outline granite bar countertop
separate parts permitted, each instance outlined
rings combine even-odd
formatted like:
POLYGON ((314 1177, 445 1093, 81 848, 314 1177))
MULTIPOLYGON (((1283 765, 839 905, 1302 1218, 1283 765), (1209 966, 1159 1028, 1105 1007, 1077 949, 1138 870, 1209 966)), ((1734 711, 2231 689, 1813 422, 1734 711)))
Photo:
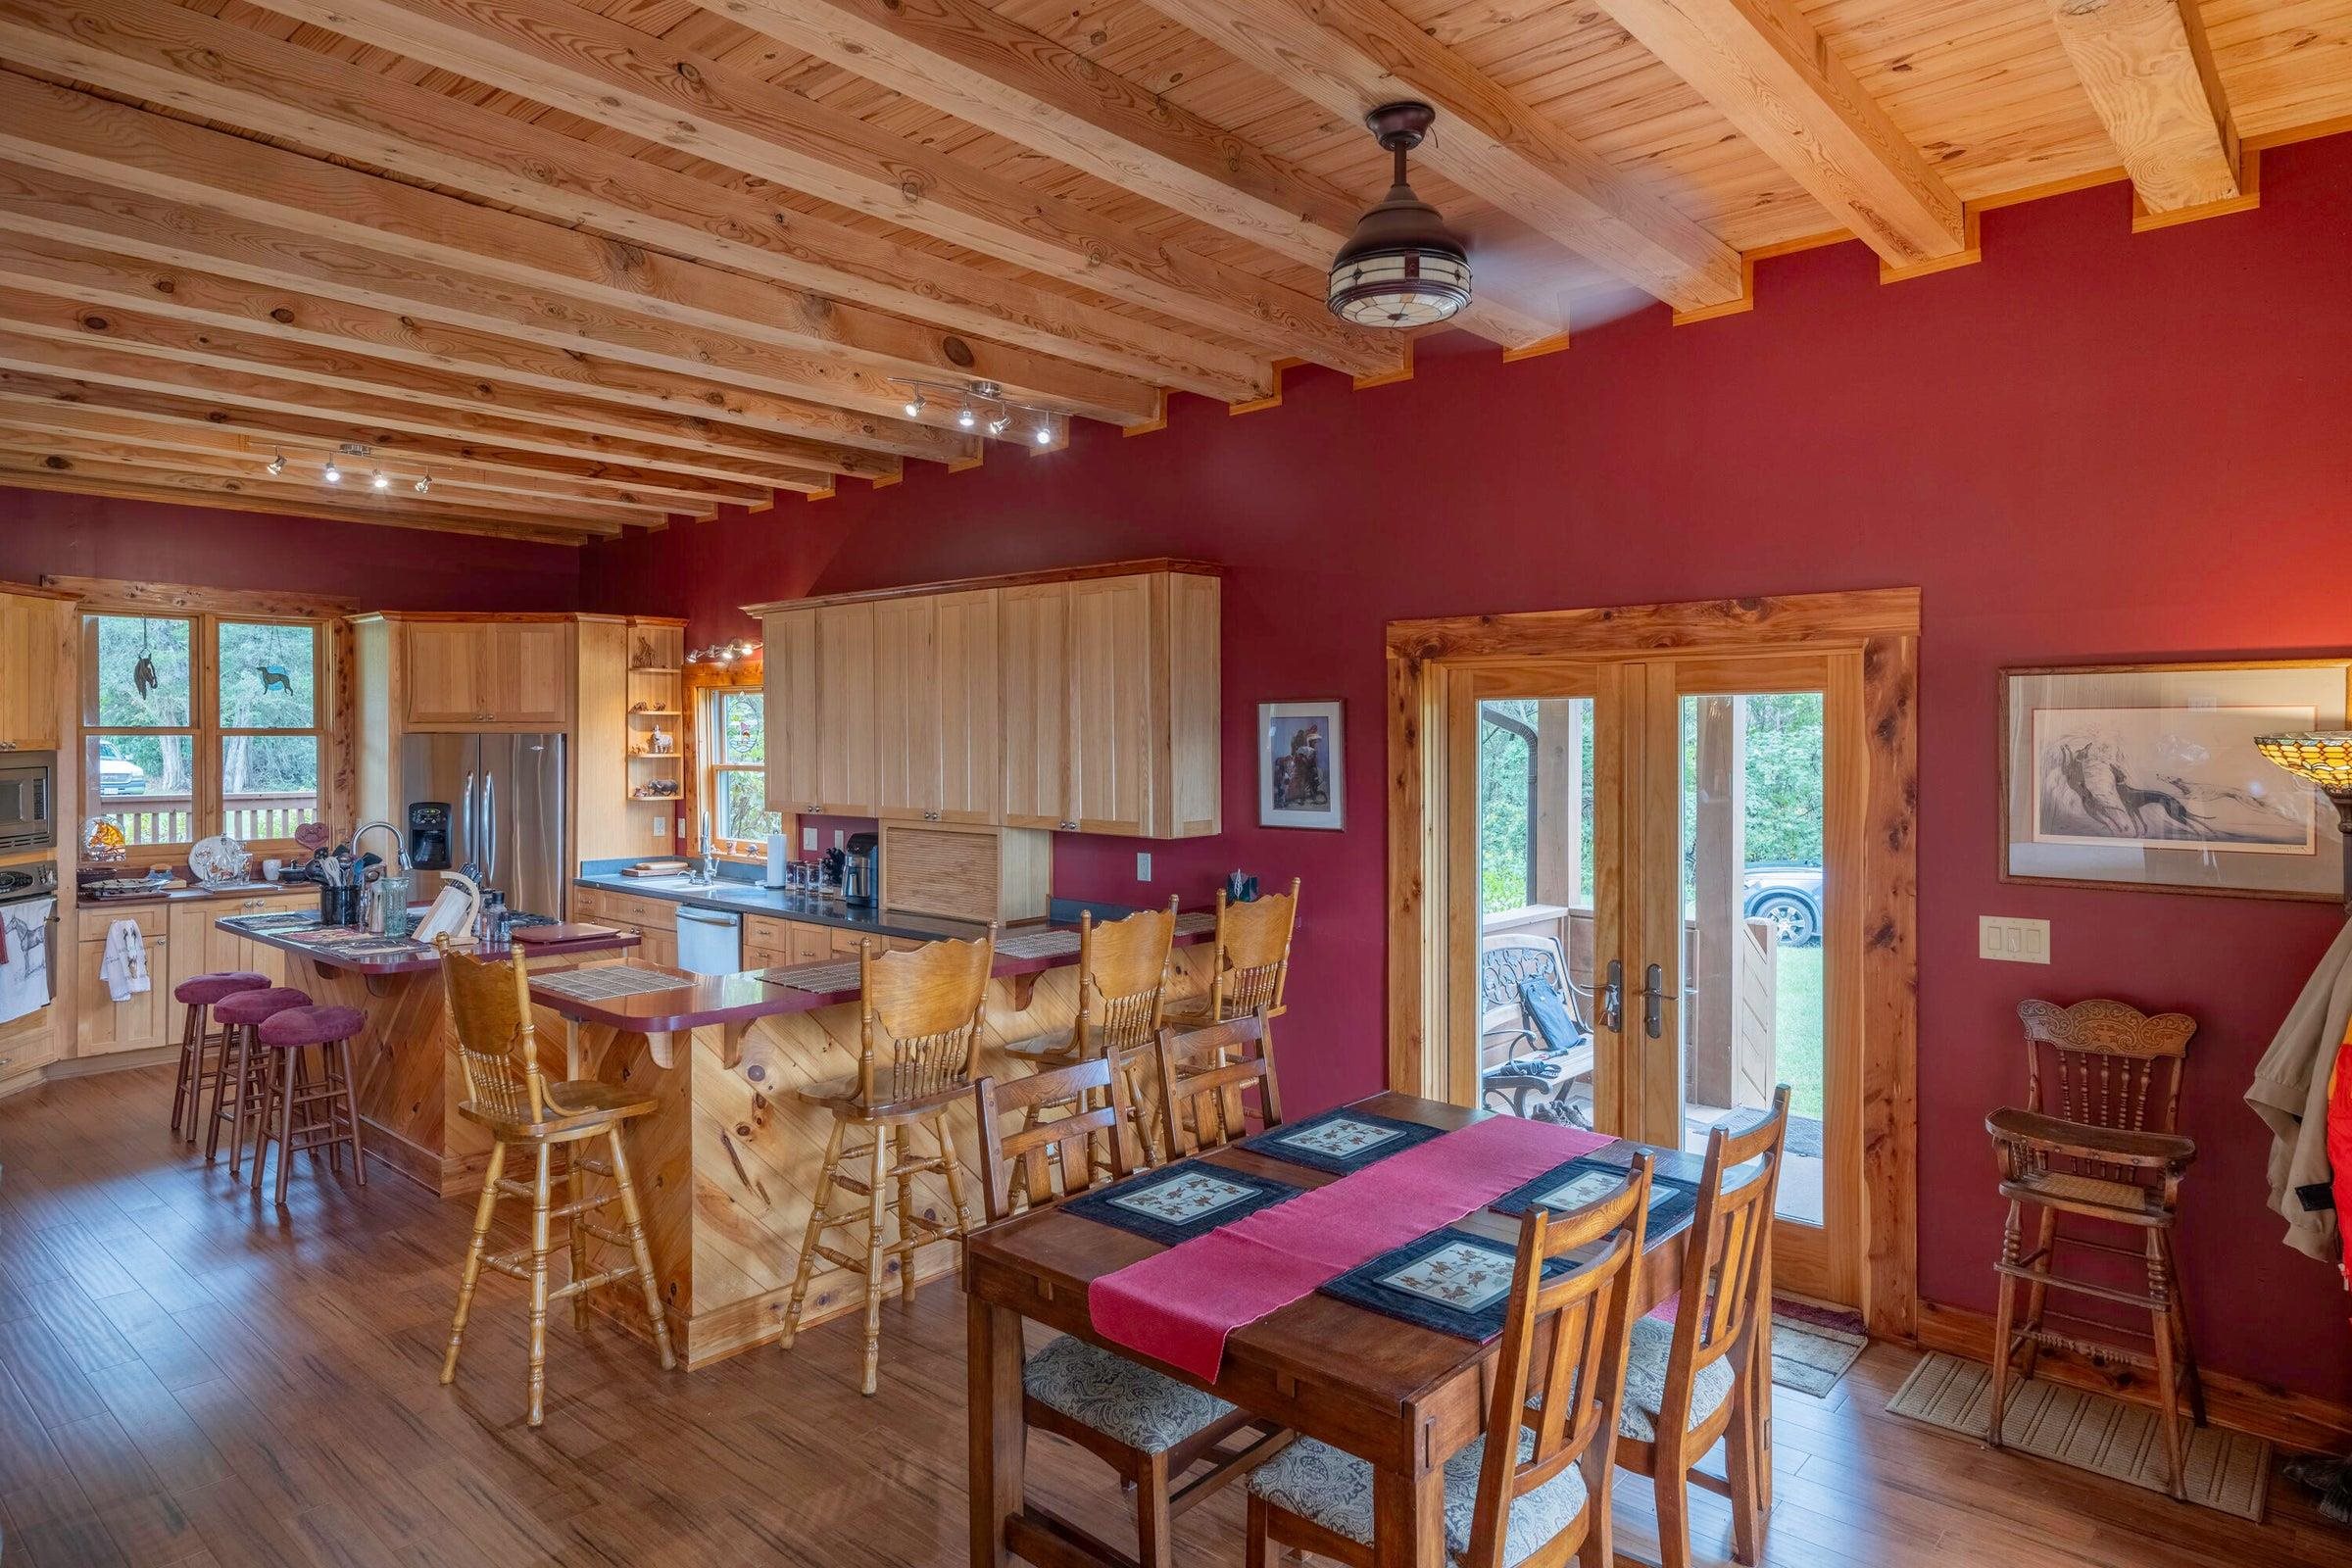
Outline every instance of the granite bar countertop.
POLYGON ((637 878, 611 873, 575 877, 574 886, 661 900, 714 911, 757 914, 907 940, 973 940, 986 932, 985 923, 872 908, 851 909, 837 897, 820 897, 799 892, 766 889, 756 882, 724 877, 711 885, 694 885, 686 877, 637 878))

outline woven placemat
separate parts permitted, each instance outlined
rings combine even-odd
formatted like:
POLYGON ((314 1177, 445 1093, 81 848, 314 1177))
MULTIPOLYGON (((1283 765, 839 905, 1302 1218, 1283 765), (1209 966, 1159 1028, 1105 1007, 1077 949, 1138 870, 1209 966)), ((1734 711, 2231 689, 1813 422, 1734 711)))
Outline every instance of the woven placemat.
POLYGON ((761 977, 766 983, 813 993, 827 993, 857 989, 860 982, 860 965, 854 959, 848 961, 762 971, 761 977))
MULTIPOLYGON (((2159 1493, 2167 1492, 2165 1449, 2156 1412, 2150 1407, 2034 1379, 2015 1383, 2003 1411, 2004 1446, 2159 1493)), ((2188 1429, 2184 1495, 2192 1503, 2259 1523, 2264 1515, 2271 1465, 2268 1442, 2210 1426, 2188 1429)), ((1984 1364, 1930 1351, 1887 1402, 1888 1412, 1982 1441, 1989 1427, 1990 1368, 1984 1364)))

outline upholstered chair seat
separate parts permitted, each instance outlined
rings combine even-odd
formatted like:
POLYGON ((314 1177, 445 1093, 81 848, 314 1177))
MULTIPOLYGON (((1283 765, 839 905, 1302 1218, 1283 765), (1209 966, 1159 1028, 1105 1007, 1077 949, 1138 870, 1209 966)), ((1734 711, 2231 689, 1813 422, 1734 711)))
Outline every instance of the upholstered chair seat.
MULTIPOLYGON (((1374 1540, 1373 1471, 1368 1462, 1318 1441, 1300 1438, 1251 1473, 1249 1484, 1251 1493, 1337 1535, 1368 1546, 1374 1540)), ((1588 1490, 1581 1468, 1573 1464, 1515 1501, 1509 1514, 1503 1556, 1505 1566, 1520 1563, 1566 1530, 1586 1504, 1588 1490)), ((1456 1453, 1445 1466, 1445 1531, 1449 1555, 1457 1557, 1468 1551, 1485 1443, 1483 1435, 1456 1453)), ((1521 1428, 1519 1457, 1524 1462, 1534 1456, 1535 1433, 1521 1428)))
MULTIPOLYGON (((1664 1399, 1674 1324, 1669 1319, 1646 1317, 1638 1320, 1631 1329, 1627 1376, 1619 1422, 1620 1436, 1639 1442, 1653 1442, 1656 1437, 1656 1418, 1664 1399)), ((1729 1360, 1717 1360, 1700 1369, 1693 1377, 1689 1429, 1694 1431, 1707 1422, 1731 1396, 1736 1383, 1736 1369, 1729 1360)))
POLYGON ((1063 1336, 1029 1357, 1024 1368, 1024 1391, 1045 1405, 1131 1446, 1149 1451, 1171 1448, 1234 1412, 1232 1404, 1145 1366, 1080 1340, 1063 1336))

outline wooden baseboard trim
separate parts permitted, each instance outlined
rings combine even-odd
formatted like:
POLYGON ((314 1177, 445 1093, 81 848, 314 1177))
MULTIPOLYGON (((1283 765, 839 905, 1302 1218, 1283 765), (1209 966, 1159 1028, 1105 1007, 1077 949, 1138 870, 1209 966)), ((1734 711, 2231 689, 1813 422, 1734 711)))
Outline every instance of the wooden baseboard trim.
POLYGON ((173 1044, 96 1056, 60 1058, 45 1065, 43 1075, 46 1080, 59 1080, 167 1064, 176 1061, 178 1046, 173 1044))
MULTIPOLYGON (((2352 1447, 2352 1406, 2208 1369, 2203 1374, 2209 1422, 2218 1426, 2269 1441, 2282 1448, 2342 1454, 2352 1447)), ((1993 1324, 1990 1316, 1971 1309, 1922 1301, 1915 1344, 1920 1348, 1988 1363, 1992 1357, 1993 1324)), ((2103 1365, 2073 1351, 2044 1348, 2035 1374, 2056 1383, 2088 1389, 2136 1402, 2154 1403, 2146 1373, 2128 1365, 2103 1365)))

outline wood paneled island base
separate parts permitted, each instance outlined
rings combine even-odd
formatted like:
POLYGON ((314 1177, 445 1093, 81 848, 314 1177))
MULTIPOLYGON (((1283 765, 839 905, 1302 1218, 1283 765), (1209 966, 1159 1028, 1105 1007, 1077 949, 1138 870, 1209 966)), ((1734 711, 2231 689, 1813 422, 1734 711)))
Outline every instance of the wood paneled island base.
MULTIPOLYGON (((575 1018, 568 1035, 576 1065, 565 1074, 651 1092, 660 1108, 626 1133, 672 1341, 689 1370, 772 1340, 780 1333, 826 1142, 826 1117, 790 1097, 794 1088, 853 1075, 858 1065, 858 1006, 854 994, 814 994, 743 975, 696 980, 682 976, 706 1007, 677 992, 580 1004, 534 987, 534 1001, 575 1018)), ((1032 1069, 1005 1049, 1012 1043, 1067 1031, 1076 1016, 1078 968, 1063 957, 1051 969, 1033 960, 1001 960, 989 985, 982 1034, 982 1073, 1014 1077, 1032 1069)), ((803 1326, 863 1308, 862 1280, 830 1268, 812 1281, 803 1326)), ((978 1194, 976 1121, 968 1102, 951 1110, 956 1147, 978 1194)), ((1175 953, 1171 993, 1204 990, 1208 949, 1175 953)), ((941 1244, 915 1254, 914 1284, 951 1273, 958 1266, 957 1247, 941 1244)), ((598 1292, 595 1306, 649 1339, 639 1303, 598 1292)), ((950 1206, 943 1179, 925 1176, 915 1182, 917 1209, 938 1216, 950 1206)), ((613 1266, 606 1244, 590 1243, 590 1267, 613 1266)), ((891 1376, 886 1331, 883 1376, 891 1376)), ((541 1039, 566 1040, 559 1027, 541 1039)))

